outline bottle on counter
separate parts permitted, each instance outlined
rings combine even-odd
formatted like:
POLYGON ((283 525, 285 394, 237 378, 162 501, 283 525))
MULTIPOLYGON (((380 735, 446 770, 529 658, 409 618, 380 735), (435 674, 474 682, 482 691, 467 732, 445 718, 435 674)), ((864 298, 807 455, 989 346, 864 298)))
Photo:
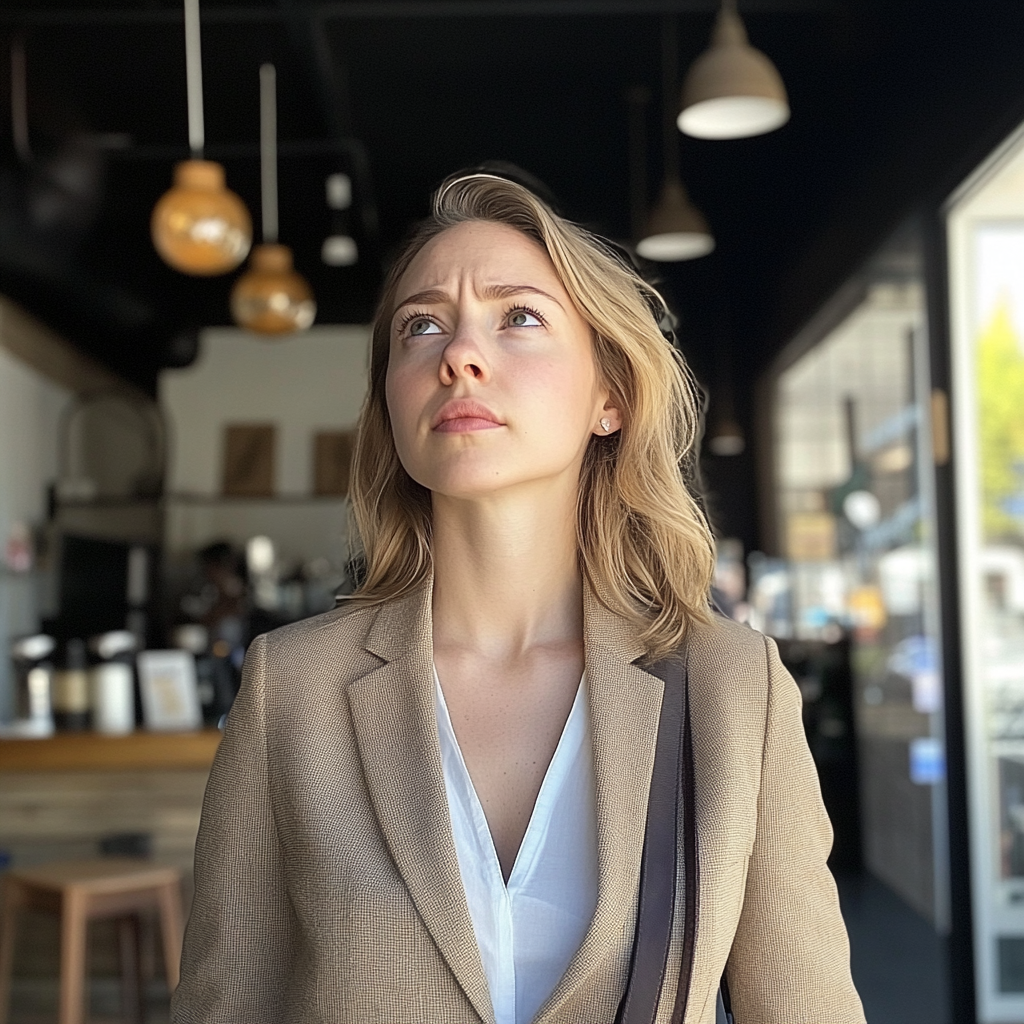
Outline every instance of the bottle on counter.
POLYGON ((88 646, 99 661, 90 670, 90 698, 93 730, 108 735, 122 735, 134 731, 136 722, 135 684, 133 667, 134 655, 138 642, 134 633, 128 630, 115 630, 92 637, 88 646))
POLYGON ((222 672, 220 660, 209 653, 209 632, 205 626, 195 623, 186 623, 176 627, 172 634, 172 644, 175 648, 189 652, 195 658, 197 687, 204 723, 208 725, 215 725, 223 714, 223 683, 221 677, 222 672))
POLYGON ((90 694, 87 652, 85 642, 80 638, 72 638, 66 641, 62 666, 53 675, 52 704, 55 727, 61 731, 75 732, 88 730, 90 722, 90 694))
POLYGON ((55 638, 45 634, 36 634, 14 640, 11 650, 15 681, 15 721, 4 730, 8 735, 29 738, 42 738, 53 734, 54 728, 51 700, 53 666, 50 659, 56 647, 55 638))

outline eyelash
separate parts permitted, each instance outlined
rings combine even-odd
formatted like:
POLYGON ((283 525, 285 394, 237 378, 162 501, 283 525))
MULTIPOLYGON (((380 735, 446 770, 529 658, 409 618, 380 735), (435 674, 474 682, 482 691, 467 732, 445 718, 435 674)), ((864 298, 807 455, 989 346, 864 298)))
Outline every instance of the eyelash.
MULTIPOLYGON (((547 319, 536 309, 522 304, 518 304, 508 308, 504 313, 502 318, 504 323, 513 313, 523 312, 533 316, 544 326, 548 325, 547 319)), ((403 316, 398 325, 398 333, 402 335, 409 324, 418 319, 424 319, 433 320, 430 315, 421 311, 411 311, 403 316)))
POLYGON ((539 311, 531 307, 519 304, 509 308, 504 315, 503 320, 507 321, 512 314, 518 312, 523 312, 533 316, 544 326, 547 326, 547 320, 539 311))
POLYGON ((397 329, 399 334, 402 334, 410 323, 417 319, 431 319, 429 315, 421 311, 411 311, 402 317, 397 329))

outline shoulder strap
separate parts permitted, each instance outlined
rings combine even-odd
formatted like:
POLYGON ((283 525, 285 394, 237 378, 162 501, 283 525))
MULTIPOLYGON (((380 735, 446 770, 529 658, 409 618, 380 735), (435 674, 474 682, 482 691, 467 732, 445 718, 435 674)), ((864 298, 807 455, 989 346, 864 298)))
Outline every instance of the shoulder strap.
POLYGON ((682 1023, 689 988, 696 921, 697 866, 693 790, 692 750, 686 665, 678 656, 650 666, 647 670, 665 682, 648 806, 641 869, 639 906, 629 978, 615 1024, 654 1024, 668 960, 677 895, 677 875, 682 875, 684 927, 681 973, 672 1017, 673 1024, 682 1023), (678 862, 680 814, 685 838, 682 873, 678 862))

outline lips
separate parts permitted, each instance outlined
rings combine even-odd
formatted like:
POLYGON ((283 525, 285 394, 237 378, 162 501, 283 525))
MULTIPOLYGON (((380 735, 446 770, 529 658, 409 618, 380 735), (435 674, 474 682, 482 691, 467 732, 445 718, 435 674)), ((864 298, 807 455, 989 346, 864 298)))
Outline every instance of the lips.
POLYGON ((447 402, 434 418, 432 429, 437 432, 464 432, 496 428, 504 425, 493 412, 481 403, 472 400, 460 399, 447 402))

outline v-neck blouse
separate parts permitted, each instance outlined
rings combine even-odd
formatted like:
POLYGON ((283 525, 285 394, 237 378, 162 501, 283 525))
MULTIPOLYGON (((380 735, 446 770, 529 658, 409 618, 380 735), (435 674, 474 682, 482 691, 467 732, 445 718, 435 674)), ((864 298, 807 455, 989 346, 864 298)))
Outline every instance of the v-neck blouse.
POLYGON ((473 927, 489 988, 496 1024, 529 1024, 556 987, 591 923, 597 902, 598 868, 595 785, 585 673, 545 777, 507 884, 503 878, 486 817, 461 753, 435 669, 436 710, 444 777, 455 848, 473 927))

